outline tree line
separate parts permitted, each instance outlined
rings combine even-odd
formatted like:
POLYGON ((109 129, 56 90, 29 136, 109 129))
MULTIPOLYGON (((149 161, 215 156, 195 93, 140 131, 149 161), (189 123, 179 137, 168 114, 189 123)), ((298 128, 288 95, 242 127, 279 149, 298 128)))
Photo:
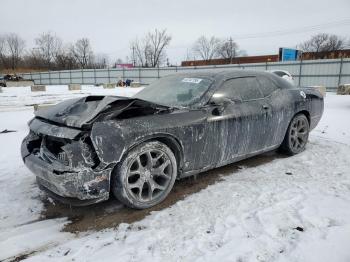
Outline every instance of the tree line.
MULTIPOLYGON (((240 49, 237 43, 231 39, 223 40, 214 36, 210 37, 201 36, 194 44, 192 49, 195 59, 198 58, 202 60, 209 61, 213 59, 220 58, 228 59, 247 55, 245 51, 240 49)), ((304 52, 310 52, 314 53, 314 58, 320 58, 322 53, 326 52, 330 52, 338 50, 342 50, 350 47, 350 41, 343 37, 332 34, 321 33, 314 35, 309 39, 297 45, 295 48, 300 50, 304 52)))
POLYGON ((0 70, 10 69, 14 71, 19 68, 23 69, 46 70, 84 69, 89 68, 104 68, 108 66, 108 57, 104 55, 94 53, 89 38, 83 38, 79 39, 74 43, 64 44, 61 38, 50 32, 46 32, 38 36, 35 40, 35 47, 30 49, 26 49, 26 42, 17 34, 13 33, 0 35, 0 70))
MULTIPOLYGON (((63 43, 62 39, 51 32, 46 32, 38 36, 35 40, 35 47, 30 49, 26 48, 25 41, 18 35, 14 33, 0 35, 0 70, 9 69, 13 71, 19 68, 33 70, 67 70, 74 69, 105 68, 109 66, 109 56, 95 53, 88 38, 82 38, 73 43, 63 43)), ((171 42, 172 38, 166 29, 157 29, 149 32, 142 38, 137 38, 130 42, 130 59, 127 57, 125 62, 117 58, 116 63, 131 63, 135 66, 140 67, 156 67, 164 65, 170 65, 166 52, 171 42)), ((241 56, 245 56, 248 54, 239 47, 238 43, 231 38, 219 38, 214 36, 208 37, 203 35, 196 40, 191 47, 187 55, 187 60, 204 60, 208 61, 218 58, 231 59, 241 56)), ((322 33, 313 36, 309 39, 297 45, 297 48, 305 52, 313 52, 317 53, 328 52, 348 48, 350 43, 343 37, 331 34, 322 33)))

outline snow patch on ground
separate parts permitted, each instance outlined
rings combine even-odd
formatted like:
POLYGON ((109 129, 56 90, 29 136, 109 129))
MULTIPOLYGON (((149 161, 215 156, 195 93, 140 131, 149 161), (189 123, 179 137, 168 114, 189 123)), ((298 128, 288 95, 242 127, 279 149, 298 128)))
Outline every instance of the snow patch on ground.
POLYGON ((30 92, 30 87, 19 87, 3 88, 3 93, 0 93, 0 132, 6 129, 15 132, 0 134, 0 231, 0 260, 14 256, 29 253, 34 250, 39 250, 57 245, 62 240, 66 240, 72 235, 60 232, 67 220, 56 219, 41 221, 41 214, 44 209, 43 203, 41 197, 44 193, 39 190, 33 175, 24 165, 20 155, 20 148, 21 142, 28 132, 27 122, 34 116, 33 107, 28 107, 27 105, 39 103, 56 103, 66 99, 78 96, 85 96, 90 94, 99 95, 112 95, 131 96, 140 90, 140 88, 127 88, 105 89, 101 87, 88 86, 84 86, 82 91, 68 91, 68 86, 47 86, 47 92, 40 92, 34 93, 30 92))
POLYGON ((33 109, 14 112, 0 112, 0 131, 7 129, 15 132, 0 134, 0 193, 0 230, 19 225, 38 218, 43 207, 42 203, 38 197, 40 191, 35 182, 35 178, 23 164, 20 154, 20 149, 21 141, 27 134, 28 130, 27 125, 27 121, 33 117, 33 109))
MULTIPOLYGON (((88 232, 75 235, 61 231, 65 223, 70 222, 65 219, 41 219, 41 213, 44 209, 34 177, 24 166, 20 157, 20 143, 27 131, 26 123, 32 116, 32 110, 19 110, 25 103, 15 101, 8 106, 16 106, 16 110, 0 112, 0 131, 6 128, 18 131, 0 135, 0 260, 29 253, 28 261, 101 261, 265 261, 346 262, 350 261, 350 155, 350 96, 338 96, 328 93, 325 102, 325 112, 320 124, 312 133, 306 151, 296 156, 276 159, 268 163, 253 167, 244 167, 228 176, 224 176, 223 180, 161 211, 154 212, 144 219, 132 224, 122 224, 115 228, 97 232, 88 232)), ((31 97, 34 102, 38 97, 31 97)))
POLYGON ((315 135, 328 139, 342 143, 350 144, 350 99, 348 95, 337 95, 334 93, 327 93, 327 95, 325 98, 325 112, 320 122, 314 131, 315 135))
POLYGON ((60 232, 66 222, 67 223, 66 219, 56 219, 41 221, 41 213, 44 208, 43 203, 40 198, 41 193, 35 182, 35 178, 23 164, 20 154, 20 147, 21 141, 27 133, 28 129, 26 124, 29 119, 33 117, 33 109, 10 112, 0 112, 0 131, 6 129, 16 131, 12 133, 0 134, 0 200, 0 261, 4 259, 32 252, 50 244, 55 245, 67 239, 68 234, 60 232))
POLYGON ((6 247, 1 252, 0 259, 11 258, 17 257, 22 254, 24 255, 42 251, 51 247, 51 248, 63 243, 73 236, 69 233, 65 233, 59 232, 67 222, 66 219, 49 219, 47 220, 39 221, 32 223, 21 225, 13 228, 9 228, 1 232, 0 238, 0 242, 2 247, 6 247))
POLYGON ((141 88, 133 88, 119 87, 112 89, 104 89, 103 86, 82 85, 82 90, 73 91, 69 91, 67 85, 54 85, 50 86, 46 86, 46 92, 31 92, 30 86, 24 87, 14 87, 2 88, 3 92, 0 95, 0 111, 3 110, 15 109, 15 108, 27 106, 35 104, 44 104, 57 103, 66 99, 72 98, 76 98, 91 95, 106 95, 127 96, 131 96, 143 89, 141 88))
POLYGON ((323 139, 311 138, 307 151, 293 157, 274 160, 270 163, 253 168, 246 168, 227 177, 222 181, 186 198, 169 208, 152 214, 145 219, 130 225, 122 224, 116 230, 94 233, 80 238, 74 239, 55 248, 34 256, 29 260, 38 261, 48 258, 59 261, 63 259, 91 261, 101 260, 106 261, 310 261, 350 261, 350 254, 348 250, 350 222, 350 179, 349 172, 350 160, 345 156, 349 151, 349 146, 329 142, 323 139), (333 157, 324 156, 338 155, 336 166, 333 157), (68 249, 70 254, 64 255, 68 249), (292 171, 292 175, 285 174, 292 171))

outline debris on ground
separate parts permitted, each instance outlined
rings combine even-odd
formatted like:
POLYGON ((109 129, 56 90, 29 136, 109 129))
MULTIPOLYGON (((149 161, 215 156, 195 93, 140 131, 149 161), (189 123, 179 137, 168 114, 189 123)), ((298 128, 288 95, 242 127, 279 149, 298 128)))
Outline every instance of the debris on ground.
POLYGON ((11 130, 5 129, 1 131, 0 130, 0 134, 9 133, 14 132, 18 132, 15 130, 11 130))

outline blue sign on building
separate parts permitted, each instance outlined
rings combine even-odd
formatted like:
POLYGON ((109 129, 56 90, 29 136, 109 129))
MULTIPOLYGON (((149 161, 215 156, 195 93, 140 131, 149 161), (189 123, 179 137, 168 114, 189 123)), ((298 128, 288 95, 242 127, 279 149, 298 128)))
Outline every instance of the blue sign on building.
POLYGON ((286 48, 280 48, 279 51, 279 60, 282 61, 294 61, 298 60, 300 51, 296 49, 286 48))

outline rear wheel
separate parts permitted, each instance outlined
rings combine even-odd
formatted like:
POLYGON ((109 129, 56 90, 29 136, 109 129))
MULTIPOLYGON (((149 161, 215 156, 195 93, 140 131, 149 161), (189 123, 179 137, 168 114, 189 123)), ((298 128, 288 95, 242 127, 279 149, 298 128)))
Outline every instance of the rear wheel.
POLYGON ((153 142, 144 143, 131 150, 118 166, 113 174, 111 189, 116 198, 129 207, 140 209, 148 208, 162 202, 170 192, 174 184, 177 173, 177 166, 176 159, 172 151, 164 144, 157 141, 151 141, 153 142))
POLYGON ((289 126, 287 131, 283 142, 281 146, 281 149, 290 155, 294 155, 299 153, 303 151, 304 150, 308 140, 309 134, 310 129, 309 124, 307 117, 303 114, 297 114, 292 120, 289 126))

